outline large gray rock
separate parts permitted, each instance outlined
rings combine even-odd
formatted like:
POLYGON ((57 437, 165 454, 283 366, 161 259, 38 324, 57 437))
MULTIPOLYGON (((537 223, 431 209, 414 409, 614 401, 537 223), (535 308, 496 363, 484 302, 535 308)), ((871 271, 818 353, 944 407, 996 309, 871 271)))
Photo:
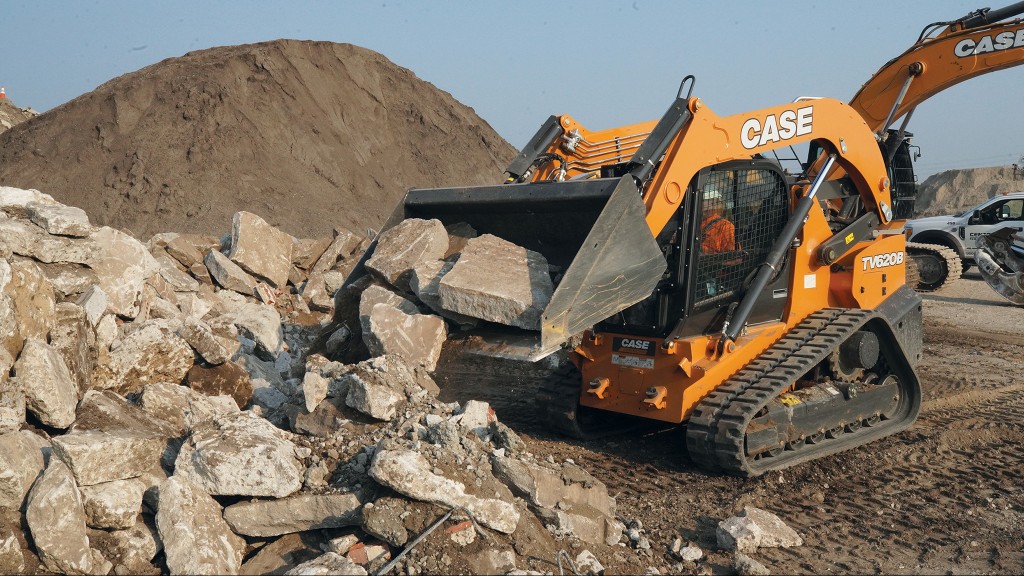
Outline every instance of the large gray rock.
POLYGON ((379 483, 412 499, 448 506, 462 506, 468 509, 480 523, 503 533, 512 534, 519 520, 519 513, 512 503, 490 498, 481 498, 466 493, 465 484, 434 473, 433 468, 423 455, 413 451, 400 449, 396 450, 381 450, 376 453, 368 474, 379 483))
POLYGON ((274 360, 283 351, 283 332, 280 314, 273 306, 254 302, 246 302, 232 311, 216 319, 211 326, 215 328, 216 323, 229 322, 235 326, 239 332, 255 342, 257 353, 265 359, 274 360))
POLYGON ((245 211, 235 213, 232 221, 231 250, 228 256, 231 260, 250 273, 266 281, 275 287, 282 288, 286 285, 292 264, 292 251, 294 239, 289 235, 270 225, 257 215, 245 211))
POLYGON ((161 277, 173 290, 181 292, 193 292, 198 290, 200 283, 189 274, 181 270, 173 259, 166 255, 161 255, 156 259, 159 265, 159 273, 161 277))
POLYGON ((50 445, 44 438, 28 430, 10 432, 0 435, 0 508, 19 509, 32 485, 45 467, 45 458, 49 455, 50 445))
POLYGON ((253 295, 255 291, 257 280, 223 254, 216 250, 210 250, 204 259, 204 263, 210 275, 221 287, 246 295, 253 295))
POLYGON ((63 429, 71 426, 75 418, 75 411, 78 401, 78 387, 60 354, 42 340, 31 339, 25 342, 24 349, 15 365, 18 380, 25 393, 27 408, 46 425, 63 429))
POLYGON ((455 260, 448 261, 433 261, 421 263, 414 268, 410 281, 410 288, 420 301, 439 315, 461 325, 475 326, 479 319, 445 310, 442 306, 439 292, 441 279, 455 266, 455 260))
POLYGON ((377 239, 377 245, 371 257, 365 262, 365 266, 393 286, 404 291, 409 290, 409 278, 413 269, 417 264, 427 261, 441 260, 448 247, 448 237, 443 225, 439 220, 425 220, 412 218, 403 221, 394 227, 382 233, 377 239))
POLYGON ((75 303, 85 310, 87 318, 92 326, 95 328, 106 311, 108 298, 105 292, 97 285, 93 285, 86 289, 78 298, 75 303))
POLYGON ((116 430, 111 432, 91 431, 79 431, 52 438, 53 455, 64 462, 72 471, 79 486, 86 486, 138 477, 158 464, 165 447, 165 438, 141 432, 129 430, 116 430))
POLYGON ((292 494, 301 487, 306 470, 296 455, 296 446, 286 438, 284 432, 276 428, 269 422, 249 412, 239 412, 198 424, 181 448, 175 466, 175 474, 202 488, 205 492, 216 495, 269 496, 280 498, 292 494))
POLYGON ((30 220, 50 234, 74 237, 85 237, 89 235, 93 228, 85 211, 77 207, 33 201, 26 205, 27 213, 30 220))
POLYGON ((316 408, 327 396, 330 381, 316 372, 308 372, 304 375, 302 387, 306 411, 313 412, 316 408))
POLYGON ((0 209, 7 211, 12 209, 19 213, 23 213, 27 211, 28 204, 33 203, 37 203, 51 205, 61 205, 51 195, 43 193, 35 189, 23 189, 7 186, 0 186, 0 209))
POLYGON ((161 542, 163 543, 167 566, 171 574, 237 574, 246 548, 245 541, 233 533, 223 518, 220 505, 202 489, 175 475, 160 484, 156 522, 161 542))
POLYGON ((169 383, 151 384, 142 389, 139 402, 143 410, 172 427, 176 432, 175 436, 183 436, 200 424, 212 419, 239 411, 237 404, 230 396, 221 396, 211 397, 192 390, 188 387, 169 383))
POLYGON ((373 306, 366 323, 368 329, 363 331, 363 338, 371 355, 376 356, 388 355, 401 357, 411 364, 424 366, 428 371, 434 371, 447 335, 446 322, 439 316, 420 314, 408 314, 398 307, 383 302, 373 306))
POLYGON ((342 228, 335 228, 333 234, 333 239, 329 245, 323 252, 309 271, 311 276, 315 274, 322 274, 330 270, 335 268, 338 263, 352 256, 361 243, 361 239, 351 232, 342 228))
POLYGON ((143 482, 137 479, 127 479, 80 487, 88 526, 97 529, 127 529, 134 526, 142 505, 142 499, 146 486, 143 482))
POLYGON ((105 391, 89 390, 84 395, 78 406, 72 431, 99 431, 104 432, 127 431, 138 432, 157 437, 170 438, 182 435, 181 431, 170 423, 163 421, 117 394, 109 390, 105 391))
POLYGON ((99 389, 112 389, 123 394, 134 392, 149 384, 163 382, 180 383, 194 362, 194 352, 187 342, 175 334, 175 325, 163 320, 152 320, 139 324, 121 340, 121 345, 109 353, 108 363, 97 366, 93 373, 93 387, 99 389))
POLYGON ((61 263, 47 264, 36 262, 53 287, 55 294, 60 301, 66 301, 75 298, 97 283, 98 279, 95 273, 86 266, 72 263, 61 263))
POLYGON ((28 261, 9 262, 0 259, 0 332, 3 345, 13 358, 17 357, 26 339, 46 340, 55 321, 56 302, 53 289, 46 277, 35 263, 28 261))
POLYGON ((177 329, 177 334, 185 340, 202 358, 205 362, 216 365, 221 364, 229 360, 231 356, 231 352, 214 333, 211 327, 200 319, 185 316, 182 320, 182 325, 177 329))
POLYGON ((275 500, 255 500, 237 503, 227 507, 224 511, 224 517, 235 533, 247 536, 260 537, 270 537, 297 532, 359 525, 361 521, 360 509, 362 504, 354 494, 299 494, 275 500))
POLYGON ((88 264, 97 275, 100 287, 108 296, 108 312, 129 318, 135 318, 140 308, 145 281, 158 272, 159 265, 143 244, 130 236, 112 228, 102 227, 89 237, 96 248, 96 254, 88 264))
POLYGON ((45 471, 35 484, 28 496, 25 516, 38 554, 44 568, 54 572, 69 574, 106 574, 113 566, 96 550, 90 548, 86 525, 86 516, 78 489, 71 472, 59 458, 51 458, 45 471))
POLYGON ((50 235, 36 225, 28 221, 8 218, 0 213, 0 246, 4 246, 12 252, 45 263, 68 262, 91 265, 96 255, 97 248, 91 240, 50 235))
POLYGON ((489 321, 532 330, 540 330, 542 314, 552 295, 553 287, 546 260, 541 254, 528 250, 489 234, 469 240, 455 265, 440 281, 438 291, 441 307, 449 311, 489 321))
POLYGON ((745 506, 741 513, 721 522, 717 529, 716 534, 719 547, 723 549, 747 553, 755 552, 759 547, 781 547, 785 548, 802 545, 803 541, 797 532, 784 523, 778 516, 764 510, 750 506, 745 506))
POLYGON ((407 314, 416 314, 420 312, 415 303, 378 284, 372 284, 362 291, 359 297, 359 314, 361 330, 365 334, 371 330, 370 317, 374 307, 378 304, 386 304, 407 314))
POLYGON ((348 372, 338 379, 339 388, 347 390, 345 399, 346 405, 379 420, 392 420, 405 404, 408 394, 421 390, 417 375, 408 367, 403 359, 390 356, 379 356, 357 364, 348 372))
POLYGON ((87 317, 86 311, 79 306, 70 302, 57 303, 54 318, 54 324, 50 334, 50 345, 63 359, 76 385, 78 394, 82 394, 89 388, 97 356, 95 333, 87 317))
POLYGON ((368 573, 363 567, 356 564, 347 558, 334 552, 328 552, 314 559, 300 564, 284 573, 289 576, 364 576, 368 573))

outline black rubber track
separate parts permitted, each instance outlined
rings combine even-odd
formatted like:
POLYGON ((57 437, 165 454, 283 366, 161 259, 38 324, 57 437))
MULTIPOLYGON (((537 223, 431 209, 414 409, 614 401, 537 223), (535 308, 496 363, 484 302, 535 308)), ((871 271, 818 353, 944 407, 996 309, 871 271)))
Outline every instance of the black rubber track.
POLYGON ((739 476, 757 476, 763 473, 839 452, 906 429, 916 418, 920 405, 920 388, 912 370, 900 378, 902 388, 900 408, 894 419, 883 420, 872 426, 815 444, 802 445, 798 450, 787 450, 778 456, 748 460, 745 447, 745 432, 748 424, 761 408, 788 389, 802 376, 822 361, 845 340, 875 317, 874 312, 863 310, 826 309, 812 314, 761 355, 720 386, 697 405, 687 425, 687 448, 692 459, 701 467, 712 472, 722 471, 739 476))

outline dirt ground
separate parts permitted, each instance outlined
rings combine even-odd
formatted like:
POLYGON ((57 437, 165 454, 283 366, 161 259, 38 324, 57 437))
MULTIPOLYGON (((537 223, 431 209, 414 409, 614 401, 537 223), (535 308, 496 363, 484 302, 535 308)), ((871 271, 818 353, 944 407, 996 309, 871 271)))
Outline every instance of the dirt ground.
MULTIPOLYGON (((444 362, 438 374, 444 395, 452 399, 480 398, 491 402, 499 418, 519 432, 535 454, 576 461, 608 485, 623 519, 640 519, 653 548, 648 555, 622 549, 589 547, 612 572, 638 573, 652 566, 669 572, 674 564, 665 551, 676 536, 697 543, 708 553, 704 565, 716 574, 733 573, 731 555, 715 550, 715 526, 747 504, 775 512, 805 538, 803 547, 761 550, 754 557, 776 573, 939 574, 1024 573, 1024 396, 1024 329, 1024 309, 1013 307, 988 288, 974 270, 940 293, 925 295, 924 358, 918 367, 925 398, 919 420, 907 431, 854 450, 754 479, 706 475, 686 455, 682 429, 636 432, 588 442, 570 440, 549 433, 533 415, 530 402, 535 384, 548 370, 543 364, 528 366, 499 361, 444 362)), ((534 569, 552 569, 539 564, 534 569)))

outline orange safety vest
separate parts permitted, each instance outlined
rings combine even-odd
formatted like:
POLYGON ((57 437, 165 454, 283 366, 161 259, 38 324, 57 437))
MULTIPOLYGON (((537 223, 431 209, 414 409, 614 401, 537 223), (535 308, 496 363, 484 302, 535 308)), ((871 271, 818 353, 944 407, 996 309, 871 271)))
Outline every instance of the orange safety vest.
POLYGON ((704 218, 701 224, 703 239, 702 237, 701 246, 703 254, 709 254, 733 251, 737 249, 735 239, 735 229, 733 224, 725 218, 714 214, 710 214, 704 218))

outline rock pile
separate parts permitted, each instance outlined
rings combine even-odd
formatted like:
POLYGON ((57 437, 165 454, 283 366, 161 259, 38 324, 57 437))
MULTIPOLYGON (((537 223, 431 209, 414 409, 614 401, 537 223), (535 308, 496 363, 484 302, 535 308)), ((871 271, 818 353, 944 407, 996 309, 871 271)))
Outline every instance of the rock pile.
MULTIPOLYGON (((359 296, 365 313, 359 328, 374 357, 345 364, 328 351, 353 339, 345 327, 330 324, 334 293, 359 257, 365 241, 341 228, 329 239, 294 239, 247 212, 234 215, 231 233, 222 238, 160 233, 145 244, 116 229, 93 226, 86 214, 37 191, 0 187, 0 429, 0 573, 43 570, 67 573, 364 573, 381 569, 439 518, 449 516, 444 526, 397 564, 403 573, 466 571, 493 573, 529 567, 527 557, 555 558, 558 537, 596 546, 616 544, 624 530, 606 486, 575 464, 534 457, 485 402, 441 403, 430 370, 448 326, 491 314, 441 303, 438 315, 421 313, 428 299, 407 300, 396 292, 401 287, 422 295, 430 283, 460 295, 456 282, 447 289, 440 270, 458 271, 461 260, 501 243, 485 237, 468 241, 458 257, 442 260, 451 248, 448 232, 434 222, 412 221, 404 228, 422 230, 402 240, 411 249, 389 253, 385 238, 366 266, 380 276, 359 296), (310 353, 310 346, 328 325, 327 355, 310 353), (436 268, 427 282, 416 279, 426 267, 436 268)), ((511 303, 490 303, 480 309, 497 310, 512 324, 511 303)), ((524 269, 542 265, 520 254, 524 269)))

